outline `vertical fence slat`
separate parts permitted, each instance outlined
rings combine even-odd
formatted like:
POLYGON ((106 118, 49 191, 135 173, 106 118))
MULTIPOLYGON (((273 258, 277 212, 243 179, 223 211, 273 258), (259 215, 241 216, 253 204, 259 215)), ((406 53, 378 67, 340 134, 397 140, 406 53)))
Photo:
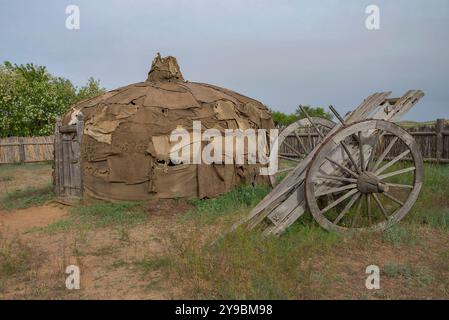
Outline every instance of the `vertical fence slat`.
POLYGON ((11 137, 0 139, 0 164, 37 162, 53 160, 54 138, 53 136, 49 136, 45 137, 11 137))
POLYGON ((440 163, 443 155, 443 145, 444 147, 443 141, 443 137, 444 123, 445 123, 444 119, 437 119, 435 128, 436 134, 436 159, 437 163, 440 163))
POLYGON ((63 173, 61 168, 62 160, 62 151, 61 136, 59 132, 59 128, 61 124, 60 118, 56 119, 54 135, 54 170, 55 192, 58 197, 62 194, 63 190, 63 173))
MULTIPOLYGON (((449 163, 449 135, 446 134, 449 132, 449 126, 446 125, 446 120, 442 119, 438 119, 434 125, 417 126, 411 127, 406 129, 414 138, 420 147, 424 161, 444 163, 449 163)), ((403 145, 396 143, 387 156, 387 158, 392 158, 398 155, 405 150, 403 145)), ((285 145, 281 145, 278 153, 287 155, 291 157, 298 157, 285 145)), ((291 134, 285 139, 288 144, 299 149, 295 135, 291 134)), ((316 147, 316 137, 309 136, 305 135, 301 135, 302 142, 307 145, 311 139, 313 141, 312 145, 316 147)), ((391 137, 387 135, 384 136, 383 147, 385 147, 391 141, 391 137)), ((307 133, 307 131, 302 132, 307 133)))
POLYGON ((83 196, 83 168, 81 151, 82 141, 84 129, 84 117, 82 113, 81 113, 77 115, 77 148, 75 156, 78 161, 77 166, 77 185, 79 189, 80 190, 76 190, 79 192, 78 196, 82 198, 83 196))
POLYGON ((22 163, 26 162, 25 153, 24 139, 25 138, 21 137, 18 139, 19 145, 19 152, 20 162, 22 163))

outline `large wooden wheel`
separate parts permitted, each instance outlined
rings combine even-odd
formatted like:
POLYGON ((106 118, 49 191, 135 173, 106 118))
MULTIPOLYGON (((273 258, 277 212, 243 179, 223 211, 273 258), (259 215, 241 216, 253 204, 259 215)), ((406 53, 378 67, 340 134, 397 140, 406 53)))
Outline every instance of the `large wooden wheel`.
POLYGON ((335 125, 333 121, 324 118, 316 117, 310 117, 301 119, 291 124, 281 131, 278 137, 278 169, 276 173, 270 177, 271 185, 276 185, 280 176, 284 175, 294 169, 298 163, 302 161, 322 140, 335 125))
POLYGON ((423 177, 423 161, 418 145, 411 135, 401 128, 393 123, 382 120, 364 120, 343 127, 325 140, 317 151, 308 170, 305 183, 305 191, 308 208, 317 222, 326 229, 341 232, 350 231, 383 230, 402 219, 411 208, 417 199, 422 185, 423 177))

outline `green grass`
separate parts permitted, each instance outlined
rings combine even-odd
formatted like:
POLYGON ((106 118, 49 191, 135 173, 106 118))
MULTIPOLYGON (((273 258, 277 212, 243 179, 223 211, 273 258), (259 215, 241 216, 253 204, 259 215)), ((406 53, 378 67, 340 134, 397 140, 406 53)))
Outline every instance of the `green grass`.
POLYGON ((136 262, 135 265, 141 269, 145 274, 154 271, 169 267, 172 261, 169 259, 165 257, 148 257, 136 262))
POLYGON ((31 262, 32 258, 32 253, 30 248, 19 240, 15 238, 11 240, 7 240, 0 237, 0 281, 7 278, 20 273, 26 271, 31 262))
MULTIPOLYGON (((146 270, 160 269, 168 280, 181 285, 184 289, 183 294, 195 299, 293 299, 326 297, 329 282, 338 280, 333 261, 326 261, 326 256, 342 249, 349 248, 368 250, 377 243, 377 239, 396 248, 420 246, 422 241, 419 229, 422 225, 447 231, 449 191, 449 166, 440 166, 425 164, 426 175, 422 192, 414 208, 403 222, 393 226, 381 234, 355 235, 341 235, 329 232, 319 227, 310 215, 306 214, 294 224, 279 238, 273 237, 263 238, 259 230, 252 231, 240 230, 222 237, 214 243, 216 235, 206 235, 207 225, 215 225, 219 217, 227 217, 235 220, 238 216, 248 213, 254 205, 258 203, 268 190, 243 186, 218 198, 194 201, 196 208, 188 213, 186 218, 195 219, 195 227, 185 235, 173 235, 168 254, 146 264, 146 270), (315 261, 324 261, 318 267, 315 261), (158 263, 161 259, 165 263, 158 263)), ((413 280, 416 285, 426 286, 434 280, 433 271, 421 268, 395 265, 388 265, 384 272, 389 277, 400 277, 413 280)))
POLYGON ((0 182, 5 182, 12 181, 13 177, 10 175, 3 175, 1 176, 0 177, 0 182))
POLYGON ((39 228, 31 231, 53 233, 62 232, 75 229, 82 230, 89 230, 97 228, 114 227, 118 227, 119 236, 119 240, 124 241, 129 241, 129 236, 126 230, 138 224, 146 222, 148 218, 146 211, 141 202, 119 202, 115 203, 107 202, 97 202, 97 203, 86 205, 79 205, 73 208, 69 217, 58 221, 43 228, 39 228))
POLYGON ((255 187, 246 185, 242 185, 227 193, 218 197, 209 199, 195 199, 191 201, 195 206, 195 209, 188 211, 180 218, 181 222, 194 219, 201 223, 212 223, 219 218, 228 217, 242 210, 255 206, 270 190, 268 186, 257 186, 255 187))
POLYGON ((395 225, 385 231, 382 235, 382 240, 385 242, 390 243, 395 246, 408 245, 414 245, 418 243, 420 239, 418 233, 415 228, 409 225, 405 226, 400 224, 399 225, 395 225))
POLYGON ((145 222, 148 216, 140 202, 120 202, 116 203, 104 202, 100 202, 89 205, 82 205, 75 207, 72 211, 73 216, 80 222, 78 223, 89 225, 93 227, 121 226, 128 226, 130 227, 140 223, 145 222))
POLYGON ((435 213, 431 212, 424 217, 423 222, 425 224, 426 224, 432 228, 436 229, 440 229, 445 231, 449 231, 449 209, 443 210, 445 211, 435 213))
MULTIPOLYGON (((241 186, 232 191, 213 199, 191 200, 196 207, 178 218, 176 227, 190 226, 182 232, 175 228, 167 234, 170 240, 164 243, 166 253, 158 256, 149 256, 134 262, 119 260, 113 263, 112 268, 134 266, 144 274, 157 271, 163 274, 162 279, 182 290, 183 297, 197 299, 282 299, 326 298, 330 284, 340 280, 336 270, 337 266, 326 258, 340 251, 343 258, 351 255, 353 249, 369 250, 374 242, 384 241, 384 246, 391 246, 393 250, 421 245, 419 230, 421 225, 449 232, 449 166, 425 165, 424 185, 418 201, 405 219, 382 234, 356 235, 345 236, 329 232, 318 226, 310 215, 306 214, 294 224, 280 237, 262 237, 260 230, 249 231, 240 229, 233 233, 225 235, 212 244, 218 234, 227 228, 227 222, 234 221, 246 214, 269 192, 269 188, 262 186, 241 186)), ((41 229, 48 232, 57 232, 75 229, 91 229, 111 227, 116 239, 125 243, 130 242, 129 228, 147 222, 149 217, 143 204, 138 202, 99 202, 89 205, 80 205, 74 208, 69 217, 41 229)), ((430 284, 437 276, 436 271, 405 265, 390 264, 380 270, 389 278, 411 279, 422 286, 430 284)), ((111 248, 104 246, 93 253, 98 256, 111 254, 111 248)))
POLYGON ((189 234, 188 238, 174 240, 172 251, 166 258, 171 261, 164 270, 167 277, 173 276, 175 282, 183 282, 188 291, 187 295, 195 299, 258 299, 262 297, 269 299, 283 299, 300 298, 308 292, 299 290, 298 286, 315 281, 324 285, 324 279, 330 279, 332 270, 326 265, 319 269, 314 269, 309 262, 312 257, 319 255, 326 255, 340 239, 339 235, 327 232, 316 226, 304 226, 297 223, 286 235, 280 238, 271 237, 263 239, 258 231, 249 232, 245 230, 240 230, 234 233, 226 235, 213 245, 208 241, 201 246, 201 232, 189 234))
POLYGON ((395 278, 403 278, 407 280, 415 280, 419 285, 423 286, 427 286, 434 281, 434 276, 431 270, 425 268, 413 267, 409 265, 403 264, 388 264, 382 269, 383 273, 388 277, 395 278))
POLYGON ((8 210, 17 209, 21 209, 41 205, 48 201, 52 200, 54 198, 53 187, 50 183, 48 186, 38 188, 34 187, 29 187, 24 190, 8 193, 0 198, 0 208, 8 210))
POLYGON ((426 225, 432 228, 447 231, 449 230, 449 165, 425 164, 425 170, 424 183, 417 201, 413 208, 407 215, 404 220, 405 223, 420 225, 426 225))
POLYGON ((5 175, 9 175, 13 173, 19 169, 34 171, 46 168, 47 167, 53 162, 49 161, 46 161, 44 162, 27 163, 5 164, 1 164, 0 167, 0 177, 5 175))

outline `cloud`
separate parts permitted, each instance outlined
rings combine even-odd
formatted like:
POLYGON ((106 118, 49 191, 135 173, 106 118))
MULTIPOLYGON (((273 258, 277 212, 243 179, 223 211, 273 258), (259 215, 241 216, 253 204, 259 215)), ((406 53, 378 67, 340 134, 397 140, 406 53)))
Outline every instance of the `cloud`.
POLYGON ((428 3, 416 0, 376 1, 381 11, 381 31, 368 31, 365 27, 365 8, 371 1, 267 1, 261 0, 191 1, 116 1, 58 1, 46 0, 33 2, 18 0, 2 5, 0 12, 0 59, 20 63, 33 62, 46 65, 51 72, 69 78, 80 86, 91 75, 99 79, 110 89, 130 83, 144 80, 155 52, 177 56, 186 79, 217 84, 246 94, 282 111, 292 112, 299 103, 326 106, 332 103, 343 113, 352 109, 366 96, 375 91, 392 89, 397 96, 412 88, 423 89, 426 93, 425 100, 406 116, 415 120, 428 120, 440 117, 449 118, 446 104, 449 99, 449 43, 449 2, 438 0, 428 3), (76 31, 65 30, 65 7, 69 4, 78 4, 81 11, 81 29, 76 31))

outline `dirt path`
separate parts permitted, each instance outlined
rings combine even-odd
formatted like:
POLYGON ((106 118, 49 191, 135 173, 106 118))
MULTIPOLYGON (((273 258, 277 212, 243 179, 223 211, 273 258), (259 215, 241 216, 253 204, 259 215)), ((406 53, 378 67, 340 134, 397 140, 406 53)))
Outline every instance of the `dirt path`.
POLYGON ((0 211, 0 232, 4 235, 22 233, 34 228, 44 227, 59 220, 68 214, 67 208, 55 205, 46 205, 42 206, 34 207, 12 211, 0 211))
POLYGON ((0 299, 158 299, 171 298, 171 291, 160 287, 161 273, 156 271, 142 272, 141 262, 156 257, 163 253, 165 247, 161 235, 169 218, 156 217, 148 224, 140 225, 124 231, 121 227, 79 230, 75 229, 61 232, 36 231, 41 228, 70 217, 70 208, 56 205, 45 205, 37 207, 12 211, 0 211, 0 265, 4 256, 9 268, 15 268, 13 276, 0 273, 0 299), (71 264, 79 266, 81 273, 81 290, 70 291, 65 288, 65 268, 71 264))

